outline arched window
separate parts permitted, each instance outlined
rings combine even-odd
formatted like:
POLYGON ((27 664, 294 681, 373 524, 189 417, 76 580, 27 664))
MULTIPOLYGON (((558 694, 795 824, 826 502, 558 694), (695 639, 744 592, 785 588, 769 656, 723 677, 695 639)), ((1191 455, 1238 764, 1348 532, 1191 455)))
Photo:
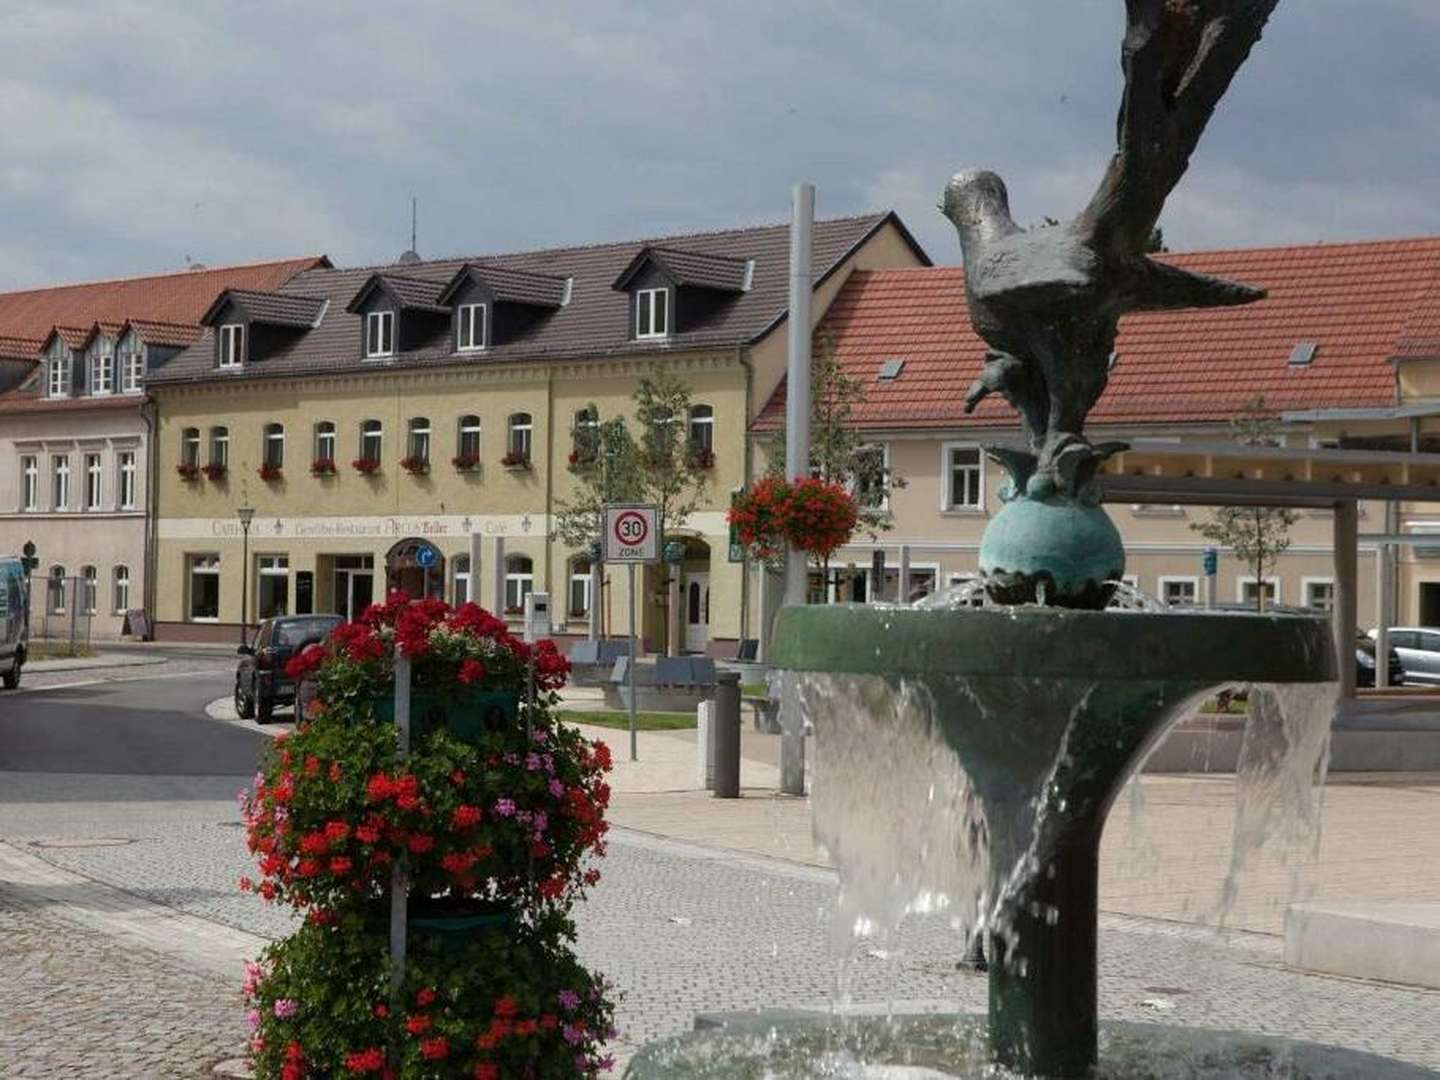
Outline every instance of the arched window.
POLYGON ((480 452, 481 426, 479 416, 472 414, 468 414, 460 417, 457 429, 457 446, 456 463, 457 467, 469 468, 478 463, 480 452))
POLYGON ((471 561, 469 555, 457 555, 451 560, 453 579, 452 586, 453 604, 457 607, 472 599, 471 590, 471 561))
POLYGON ((417 417, 409 419, 407 456, 416 464, 428 464, 430 457, 431 427, 429 419, 425 417, 417 417))
POLYGON ((519 614, 523 612, 525 595, 534 590, 533 562, 530 557, 522 555, 509 555, 505 562, 505 614, 519 614))
POLYGON ((580 557, 571 561, 567 616, 573 618, 584 618, 589 616, 591 603, 592 563, 587 557, 580 557))
POLYGON ((63 615, 66 611, 66 572, 64 567, 60 565, 51 565, 47 581, 47 600, 46 609, 49 614, 56 615, 63 615))
POLYGON ((381 459, 382 449, 382 423, 377 419, 370 419, 362 422, 360 430, 360 438, 359 455, 362 460, 378 463, 381 459))
POLYGON ((96 567, 92 565, 82 566, 81 583, 81 612, 88 615, 96 615, 97 607, 97 593, 98 575, 96 567))
POLYGON ((599 456, 599 422, 598 411, 595 406, 591 405, 576 411, 572 425, 572 449, 569 462, 573 466, 580 466, 592 464, 599 456))
POLYGON ((198 468, 200 453, 200 430, 195 427, 189 427, 182 430, 180 464, 189 468, 198 468))
POLYGON ((532 449, 532 430, 533 426, 531 413, 515 413, 510 415, 508 425, 508 455, 513 464, 530 463, 532 449))
POLYGON ((228 467, 229 434, 227 426, 215 426, 210 429, 210 449, 209 464, 222 470, 228 467))
POLYGON ((283 468, 284 462, 284 448, 285 438, 283 425, 279 423, 269 423, 264 427, 263 463, 266 468, 279 469, 283 468))
POLYGON ((333 472, 335 467, 336 449, 336 425, 330 421, 320 421, 315 424, 312 469, 319 472, 333 472))
POLYGON ((127 565, 116 565, 113 570, 113 605, 112 610, 117 614, 122 614, 129 609, 130 589, 130 575, 127 565))

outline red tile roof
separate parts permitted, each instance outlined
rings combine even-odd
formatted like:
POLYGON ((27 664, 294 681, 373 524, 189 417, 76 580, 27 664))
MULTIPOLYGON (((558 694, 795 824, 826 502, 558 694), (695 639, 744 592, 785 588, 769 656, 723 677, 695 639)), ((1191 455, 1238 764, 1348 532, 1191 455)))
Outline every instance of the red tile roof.
POLYGON ((44 343, 43 338, 32 338, 18 337, 0 334, 0 359, 7 360, 37 360, 44 343))
POLYGON ((133 330, 141 341, 148 345, 153 345, 187 347, 201 336, 203 330, 199 326, 140 319, 130 319, 119 335, 123 337, 125 328, 133 330))
MULTIPOLYGON (((1132 314, 1122 320, 1108 388, 1090 415, 1091 423, 1120 425, 1222 421, 1260 394, 1274 411, 1330 407, 1371 407, 1397 404, 1396 376, 1391 357, 1440 356, 1440 237, 1165 255, 1169 263, 1267 288, 1267 299, 1242 307, 1132 314), (1319 347, 1308 366, 1290 366, 1291 349, 1299 342, 1315 342, 1319 347)), ((969 323, 960 267, 855 271, 823 319, 846 371, 865 384, 869 396, 856 410, 857 422, 866 427, 928 428, 1007 425, 1016 419, 1012 408, 996 395, 986 399, 970 417, 963 414, 963 395, 981 367, 985 347, 969 323), (876 382, 881 365, 890 358, 906 361, 899 379, 876 382)), ((783 384, 754 426, 769 430, 783 418, 783 384)))
POLYGON ((0 293, 0 336, 44 339, 55 325, 83 326, 86 332, 97 322, 121 323, 132 318, 195 325, 218 294, 226 288, 275 289, 303 270, 331 265, 323 255, 300 258, 139 277, 0 293))

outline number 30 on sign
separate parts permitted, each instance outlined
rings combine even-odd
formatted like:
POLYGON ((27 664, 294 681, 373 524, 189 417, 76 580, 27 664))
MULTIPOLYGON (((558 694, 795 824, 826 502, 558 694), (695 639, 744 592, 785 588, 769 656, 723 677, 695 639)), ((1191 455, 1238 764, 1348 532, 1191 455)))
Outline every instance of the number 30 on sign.
POLYGON ((602 519, 603 560, 608 563, 653 563, 659 560, 662 528, 658 506, 651 504, 627 504, 606 506, 602 519))

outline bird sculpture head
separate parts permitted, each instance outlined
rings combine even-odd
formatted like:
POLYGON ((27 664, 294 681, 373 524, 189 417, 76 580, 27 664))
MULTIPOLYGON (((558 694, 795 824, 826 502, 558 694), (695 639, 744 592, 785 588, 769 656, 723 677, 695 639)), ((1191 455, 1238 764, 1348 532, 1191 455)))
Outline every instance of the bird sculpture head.
POLYGON ((956 173, 947 184, 939 208, 959 229, 982 227, 997 221, 1010 221, 1007 189, 998 174, 984 169, 971 169, 956 173))

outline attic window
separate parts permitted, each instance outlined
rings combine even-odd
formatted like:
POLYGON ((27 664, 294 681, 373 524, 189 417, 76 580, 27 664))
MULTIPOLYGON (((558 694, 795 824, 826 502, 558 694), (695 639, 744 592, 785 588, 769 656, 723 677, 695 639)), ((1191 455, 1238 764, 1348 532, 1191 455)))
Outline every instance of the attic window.
POLYGON ((458 308, 457 345, 458 351, 476 351, 484 348, 486 339, 486 304, 466 304, 458 308))
POLYGON ((365 355, 369 358, 392 356, 394 352, 394 312, 389 310, 369 312, 366 318, 366 342, 365 355))
POLYGON ((1318 344, 1314 342, 1302 341, 1293 346, 1288 362, 1290 366, 1305 366, 1310 364, 1318 349, 1318 344))
POLYGON ((906 361, 902 359, 889 359, 884 362, 877 377, 878 381, 893 381, 899 378, 903 371, 906 361))
POLYGON ((657 338, 666 336, 668 331, 668 290, 664 288, 655 288, 636 291, 636 328, 635 337, 640 338, 657 338))
POLYGON ((220 329, 218 366, 223 369, 242 367, 243 353, 244 324, 239 323, 221 325, 220 329))

